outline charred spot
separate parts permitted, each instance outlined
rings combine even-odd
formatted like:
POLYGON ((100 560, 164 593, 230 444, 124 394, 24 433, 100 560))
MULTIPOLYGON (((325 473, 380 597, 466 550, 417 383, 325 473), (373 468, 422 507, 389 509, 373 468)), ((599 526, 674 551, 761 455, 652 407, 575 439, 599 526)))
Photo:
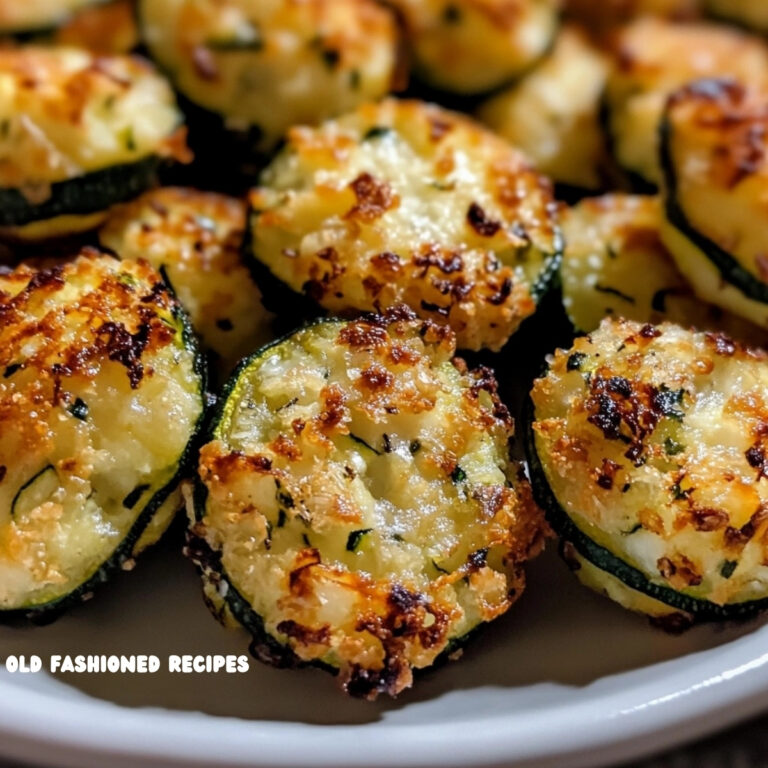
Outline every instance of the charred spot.
POLYGON ((0 483, 2 483, 5 478, 7 474, 7 467, 4 465, 0 465, 0 483))
POLYGON ((472 498, 480 504, 482 517, 489 520, 494 518, 503 508, 507 500, 509 493, 507 489, 500 485, 492 485, 494 486, 483 485, 473 490, 472 498))
POLYGON ((659 558, 657 562, 657 568, 661 576, 670 583, 677 584, 683 587, 691 587, 700 585, 702 581, 702 576, 698 574, 693 563, 686 557, 681 555, 674 561, 668 557, 659 558))
POLYGON ((347 397, 338 385, 334 384, 323 389, 321 396, 323 403, 323 411, 316 417, 324 431, 333 429, 343 423, 347 416, 347 410, 345 406, 347 397))
POLYGON ((278 623, 276 628, 278 632, 294 640, 301 645, 328 645, 331 637, 330 628, 327 624, 317 628, 313 628, 302 625, 292 620, 285 620, 278 623))
POLYGON ((470 554, 467 560, 467 563, 472 570, 478 570, 486 566, 488 553, 488 548, 484 548, 475 551, 470 554))
POLYGON ((488 298, 488 302, 494 306, 498 306, 504 303, 508 299, 511 294, 513 286, 512 278, 508 276, 502 282, 497 291, 488 298))
POLYGON ((623 377, 612 377, 607 380, 607 387, 609 391, 624 398, 629 398, 632 394, 632 387, 629 381, 623 377))
POLYGON ((302 456, 302 452, 298 445, 290 438, 285 435, 281 434, 270 444, 270 448, 277 454, 285 457, 291 461, 298 461, 302 456))
POLYGON ((667 615, 656 617, 650 617, 649 621, 651 625, 671 635, 678 635, 682 634, 692 627, 694 623, 694 618, 690 615, 679 612, 675 612, 667 615))
POLYGON ((388 601, 395 611, 402 613, 408 613, 412 611, 417 607, 426 604, 426 599, 424 595, 412 591, 400 584, 394 583, 391 588, 388 597, 388 601))
POLYGON ((747 544, 755 535, 758 529, 768 518, 768 507, 761 505, 746 524, 739 529, 730 526, 726 528, 724 535, 724 539, 727 546, 732 547, 741 547, 747 544))
POLYGON ((314 301, 319 303, 322 300, 326 293, 326 288, 320 280, 310 279, 305 282, 302 286, 303 293, 314 301))
POLYGON ((386 329, 380 325, 361 320, 350 323, 341 330, 338 338, 340 343, 344 344, 352 349, 369 351, 381 348, 387 345, 389 338, 386 329))
POLYGON ((344 691, 352 697, 370 699, 375 698, 377 694, 382 693, 393 695, 399 692, 402 686, 402 680, 410 675, 410 671, 406 663, 401 659, 395 656, 387 656, 383 668, 379 670, 373 670, 356 665, 352 667, 343 685, 344 691))
POLYGON ((578 352, 574 352, 568 358, 566 364, 566 370, 570 372, 575 371, 580 371, 583 364, 588 358, 588 355, 578 352))
POLYGON ((389 277, 393 277, 399 274, 402 269, 402 263, 399 256, 393 252, 385 251, 372 256, 370 260, 372 267, 383 275, 389 277))
POLYGON ((235 328, 231 320, 227 318, 218 318, 215 323, 217 327, 220 330, 224 332, 230 332, 235 328))
POLYGON ((757 480, 759 480, 764 477, 768 477, 768 458, 766 457, 765 450, 761 444, 757 443, 749 448, 745 453, 746 460, 750 466, 758 470, 757 480))
POLYGON ((308 570, 321 563, 321 556, 317 549, 308 546, 297 555, 295 564, 289 575, 289 588, 292 594, 299 596, 309 596, 312 592, 311 584, 306 583, 309 578, 308 570))
POLYGON ((657 327, 651 324, 646 324, 642 326, 639 335, 644 339, 654 339, 660 337, 662 333, 657 327))
POLYGON ((501 228, 501 223, 488 217, 483 208, 478 203, 472 203, 468 209, 467 218, 468 223, 476 233, 483 237, 493 237, 501 228))
POLYGON ((721 332, 709 332, 705 334, 706 342, 714 349, 716 354, 726 357, 731 357, 735 354, 737 347, 736 343, 728 336, 721 332))
POLYGON ((413 264, 418 267, 423 268, 422 278, 430 268, 434 267, 444 274, 451 274, 463 270, 464 266, 463 260, 459 254, 455 252, 444 252, 433 245, 424 248, 422 253, 416 254, 413 258, 413 264))
POLYGON ((603 458, 601 467, 597 474, 595 481, 598 486, 606 490, 610 490, 614 487, 614 482, 617 472, 621 469, 621 465, 618 464, 607 458, 603 458))
POLYGON ((702 532, 710 532, 718 530, 726 526, 728 522, 729 518, 728 514, 723 510, 711 508, 695 508, 691 510, 691 515, 695 529, 702 532))
POLYGON ((148 323, 142 323, 135 334, 131 334, 122 323, 107 321, 98 330, 98 337, 109 359, 123 365, 127 369, 131 389, 137 389, 144 375, 144 367, 141 361, 141 357, 149 342, 150 328, 148 323))
POLYGON ((446 318, 449 316, 451 307, 449 306, 446 307, 424 300, 419 303, 422 309, 428 312, 434 313, 442 317, 446 318))
POLYGON ((369 223, 379 218, 388 210, 395 206, 398 198, 393 193, 389 185, 385 182, 379 182, 370 173, 362 173, 349 184, 357 199, 357 204, 346 214, 346 218, 354 218, 369 223))

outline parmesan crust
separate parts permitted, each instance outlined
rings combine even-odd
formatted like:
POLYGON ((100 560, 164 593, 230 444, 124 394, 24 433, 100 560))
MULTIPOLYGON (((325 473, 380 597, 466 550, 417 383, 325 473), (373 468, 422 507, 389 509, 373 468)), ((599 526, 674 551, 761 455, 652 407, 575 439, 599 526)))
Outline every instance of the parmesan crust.
POLYGON ((534 170, 527 159, 504 141, 462 116, 422 102, 385 100, 315 129, 292 128, 284 149, 263 175, 261 186, 251 193, 251 246, 253 255, 292 290, 305 293, 330 312, 378 311, 404 302, 420 315, 453 328, 460 348, 498 350, 536 308, 537 300, 559 258, 561 244, 551 184, 534 170))

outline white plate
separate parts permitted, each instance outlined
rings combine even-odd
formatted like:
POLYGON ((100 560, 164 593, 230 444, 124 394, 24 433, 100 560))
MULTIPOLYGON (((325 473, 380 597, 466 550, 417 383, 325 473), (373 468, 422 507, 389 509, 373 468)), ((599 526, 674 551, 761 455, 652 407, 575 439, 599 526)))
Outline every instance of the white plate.
MULTIPOLYGON (((254 663, 244 675, 47 675, 0 675, 0 755, 53 766, 129 768, 140 766, 318 766, 337 768, 360 766, 551 766, 575 768, 634 758, 726 726, 768 706, 768 627, 759 623, 721 628, 702 627, 676 638, 651 629, 645 621, 580 588, 555 555, 553 549, 531 568, 529 588, 517 606, 471 645, 463 659, 418 681, 415 689, 395 702, 370 703, 345 699, 335 688, 333 677, 319 671, 279 671, 254 663)), ((134 573, 123 576, 86 605, 47 628, 0 628, 0 658, 12 654, 120 653, 155 653, 163 659, 174 653, 243 653, 246 636, 219 628, 202 603, 196 573, 177 553, 177 538, 147 555, 134 573)))

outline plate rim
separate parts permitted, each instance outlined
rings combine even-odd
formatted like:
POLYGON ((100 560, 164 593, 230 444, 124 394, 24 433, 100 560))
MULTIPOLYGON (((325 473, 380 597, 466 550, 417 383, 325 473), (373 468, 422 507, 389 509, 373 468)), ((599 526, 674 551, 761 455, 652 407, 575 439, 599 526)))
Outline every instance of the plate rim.
POLYGON ((599 678, 580 689, 588 691, 598 683, 612 680, 611 690, 558 706, 445 722, 403 724, 381 721, 359 725, 327 725, 249 720, 149 707, 129 708, 85 695, 71 699, 26 688, 7 675, 0 683, 0 753, 5 757, 54 765, 102 768, 106 757, 113 768, 133 768, 137 766, 208 766, 212 768, 285 768, 310 765, 319 768, 407 768, 489 766, 533 766, 544 768, 592 768, 621 760, 637 759, 722 729, 768 708, 768 643, 768 624, 725 644, 627 672, 599 678), (645 670, 667 673, 623 689, 617 684, 622 677, 645 670), (364 757, 348 746, 365 735, 364 757))

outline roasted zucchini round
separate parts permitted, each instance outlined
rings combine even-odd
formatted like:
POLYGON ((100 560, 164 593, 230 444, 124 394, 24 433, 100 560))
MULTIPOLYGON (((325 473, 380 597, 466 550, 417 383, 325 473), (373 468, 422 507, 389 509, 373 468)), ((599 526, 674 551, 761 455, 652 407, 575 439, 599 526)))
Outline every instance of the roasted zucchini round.
POLYGON ((188 551, 201 568, 206 596, 217 617, 239 621, 254 637, 252 652, 260 659, 281 665, 318 664, 338 674, 343 687, 350 695, 374 698, 381 693, 395 695, 411 685, 413 670, 427 668, 458 650, 470 631, 506 612, 524 588, 523 563, 540 548, 546 528, 526 480, 508 457, 512 420, 497 396, 493 375, 486 369, 470 371, 456 358, 452 332, 401 309, 353 321, 320 321, 246 359, 226 389, 200 457, 194 523, 188 551))
POLYGON ((389 91, 397 66, 397 28, 392 14, 371 0, 314 0, 310 3, 281 0, 265 3, 248 0, 139 0, 139 11, 143 37, 153 57, 171 76, 176 86, 191 102, 222 117, 229 128, 251 132, 263 150, 270 150, 293 124, 313 124, 346 111, 367 100, 379 98, 389 91))
POLYGON ((562 302, 576 331, 587 332, 594 330, 606 316, 622 317, 644 323, 658 323, 665 320, 704 330, 722 330, 740 340, 762 345, 768 343, 768 335, 755 325, 698 298, 679 271, 661 239, 663 207, 658 197, 613 194, 585 199, 565 213, 562 218, 564 236, 567 244, 561 269, 562 302))
POLYGON ((527 154, 539 170, 553 178, 557 182, 583 189, 597 189, 603 187, 606 173, 606 141, 600 118, 600 107, 609 67, 608 59, 585 39, 584 35, 574 28, 566 27, 560 32, 553 51, 529 74, 513 87, 502 92, 481 106, 477 114, 481 121, 527 154))
POLYGON ((705 6, 708 11, 718 18, 736 23, 763 33, 768 32, 768 4, 763 0, 704 0, 705 6))
POLYGON ((246 220, 245 205, 242 201, 217 194, 182 188, 162 188, 147 193, 135 201, 115 208, 100 233, 100 242, 123 259, 145 259, 165 277, 187 311, 204 349, 212 358, 210 367, 226 377, 239 360, 270 341, 272 316, 262 305, 260 292, 243 262, 241 252, 246 220))
POLYGON ((203 410, 203 379, 199 356, 180 309, 157 273, 144 262, 121 261, 93 253, 60 267, 38 270, 23 265, 0 277, 0 423, 0 612, 32 615, 59 610, 91 595, 93 589, 117 570, 131 568, 136 552, 159 537, 179 505, 179 495, 172 495, 203 410))
POLYGON ((0 235, 37 238, 67 234, 93 226, 110 205, 134 198, 154 182, 156 168, 161 157, 183 156, 185 147, 174 96, 169 84, 145 62, 132 56, 106 57, 73 48, 28 47, 0 50, 0 235))
POLYGON ((405 302, 421 315, 454 328, 461 349, 499 349, 536 308, 537 301, 547 289, 560 261, 561 241, 550 183, 531 168, 528 160, 500 138, 463 117, 423 102, 385 100, 315 129, 295 128, 290 132, 283 150, 262 176, 262 186, 251 193, 250 242, 253 257, 295 292, 302 292, 330 312, 376 311, 405 302))
POLYGON ((681 622, 745 617, 768 605, 768 573, 766 543, 768 502, 766 425, 768 417, 768 356, 761 350, 745 348, 721 333, 695 333, 669 323, 657 326, 607 318, 596 331, 576 340, 571 350, 557 350, 544 377, 536 381, 531 394, 534 414, 529 457, 537 500, 546 508, 552 525, 565 541, 564 553, 586 582, 631 609, 681 622))
POLYGON ((643 18, 627 26, 618 37, 615 47, 616 64, 609 79, 606 95, 607 123, 615 156, 622 167, 641 185, 659 185, 661 178, 658 156, 658 130, 665 104, 670 93, 694 79, 706 77, 731 77, 749 83, 766 83, 768 76, 768 46, 760 39, 726 26, 700 23, 680 24, 653 18, 643 18))
POLYGON ((665 223, 662 231, 665 242, 681 270, 702 298, 749 319, 763 327, 768 326, 768 236, 764 224, 765 196, 768 191, 768 170, 766 130, 768 123, 768 99, 760 91, 750 89, 732 81, 705 80, 696 82, 675 93, 669 103, 662 128, 662 163, 665 174, 665 223))
POLYGON ((405 24, 416 74, 420 80, 442 91, 465 95, 483 94, 507 84, 531 67, 552 45, 558 29, 560 0, 409 0, 388 0, 400 13, 405 24))

